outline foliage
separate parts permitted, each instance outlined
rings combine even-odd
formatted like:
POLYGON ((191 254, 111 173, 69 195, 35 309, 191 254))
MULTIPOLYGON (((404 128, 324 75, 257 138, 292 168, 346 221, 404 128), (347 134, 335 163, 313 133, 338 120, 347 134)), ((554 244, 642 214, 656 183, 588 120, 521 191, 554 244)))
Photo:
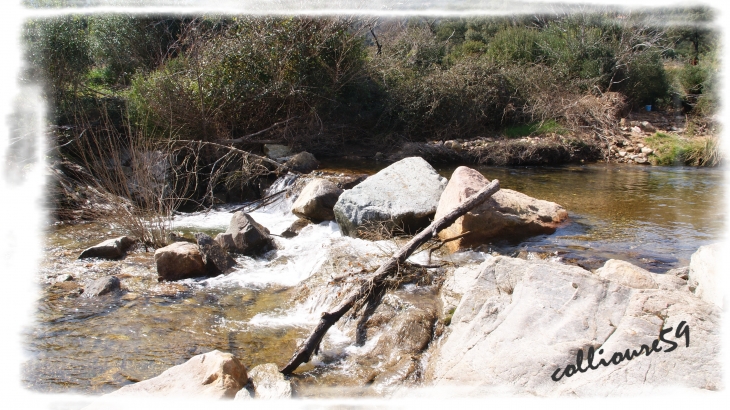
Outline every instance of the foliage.
POLYGON ((522 124, 508 127, 504 129, 504 135, 510 138, 517 138, 534 135, 556 134, 561 135, 567 134, 568 130, 553 119, 551 119, 543 122, 527 124, 522 124))
POLYGON ((89 36, 90 51, 94 58, 94 64, 103 72, 103 79, 105 83, 115 85, 128 85, 130 78, 139 70, 146 72, 153 70, 177 51, 175 45, 182 23, 180 19, 167 18, 137 17, 130 15, 96 15, 89 18, 90 25, 89 36))
POLYGON ((650 158, 653 164, 658 165, 681 165, 704 166, 714 166, 719 165, 721 157, 719 149, 719 142, 716 137, 709 137, 689 139, 680 137, 676 135, 657 132, 653 136, 646 138, 646 143, 654 149, 654 153, 650 158))
POLYGON ((150 124, 182 137, 207 140, 234 138, 261 130, 279 122, 292 120, 283 131, 285 138, 300 132, 310 132, 344 105, 360 78, 365 55, 362 37, 352 31, 350 21, 337 19, 284 18, 244 18, 223 22, 221 30, 205 32, 203 19, 192 21, 183 28, 182 42, 187 48, 185 53, 169 61, 159 70, 148 75, 138 74, 132 82, 130 101, 138 119, 143 118, 150 124))
POLYGON ((24 76, 29 81, 41 82, 46 86, 47 94, 55 110, 53 114, 58 115, 72 111, 74 106, 77 102, 76 93, 81 86, 86 74, 93 64, 88 37, 88 22, 85 17, 75 16, 66 16, 43 20, 29 20, 24 27, 23 39, 26 45, 25 55, 28 65, 24 76))

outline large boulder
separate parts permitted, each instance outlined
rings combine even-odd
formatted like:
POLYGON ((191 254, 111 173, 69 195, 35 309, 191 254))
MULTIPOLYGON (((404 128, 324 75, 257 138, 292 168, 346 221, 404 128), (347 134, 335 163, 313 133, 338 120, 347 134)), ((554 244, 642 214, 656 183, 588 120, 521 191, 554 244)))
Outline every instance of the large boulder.
POLYGON ((273 241, 267 228, 259 224, 248 214, 238 210, 232 217, 228 227, 225 233, 218 234, 215 239, 221 247, 227 251, 242 254, 249 255, 268 250, 273 246, 273 241))
POLYGON ((212 275, 222 273, 227 273, 236 263, 234 259, 212 238, 206 234, 198 232, 194 234, 197 241, 198 248, 202 256, 203 262, 205 263, 207 272, 212 275))
POLYGON ((206 267, 201 253, 197 245, 186 242, 176 242, 165 247, 156 250, 154 255, 159 281, 170 281, 206 275, 206 267))
MULTIPOLYGON (((559 224, 567 218, 567 211, 559 205, 552 202, 536 199, 510 189, 499 189, 492 197, 457 220, 450 226, 439 233, 441 239, 453 238, 470 232, 463 237, 446 243, 447 248, 452 252, 480 245, 491 239, 509 237, 522 237, 539 234, 553 233, 559 224)), ((447 214, 490 182, 480 172, 467 167, 460 167, 455 170, 438 203, 435 220, 447 214)))
POLYGON ((225 353, 215 350, 210 352, 195 356, 184 363, 170 368, 156 377, 133 384, 124 386, 120 389, 102 397, 111 400, 122 396, 153 397, 168 397, 178 398, 182 397, 219 399, 228 398, 232 399, 236 394, 249 381, 245 366, 229 353, 225 353))
POLYGON ((107 276, 98 279, 89 284, 86 288, 83 293, 85 297, 96 297, 104 295, 121 289, 121 283, 118 277, 114 276, 107 276))
POLYGON ((305 152, 301 152, 291 157, 286 163, 286 166, 295 171, 302 173, 307 173, 311 172, 319 167, 319 163, 316 159, 311 153, 305 152))
POLYGON ((78 259, 93 258, 111 259, 112 260, 121 258, 125 253, 135 242, 135 240, 126 236, 121 236, 121 237, 110 239, 102 242, 85 250, 79 255, 78 259))
POLYGON ((278 369, 275 364, 270 363, 266 364, 258 365, 251 369, 248 373, 253 385, 256 399, 286 399, 291 398, 292 392, 291 384, 278 369))
POLYGON ((437 207, 441 194, 446 186, 447 180, 441 176, 426 161, 419 157, 410 157, 392 164, 341 195, 334 208, 335 218, 344 235, 358 237, 358 228, 375 223, 382 223, 390 227, 403 227, 409 232, 427 226, 437 207))
POLYGON ((723 307, 724 286, 722 285, 718 263, 721 253, 721 244, 717 243, 710 245, 702 246, 691 256, 688 277, 688 283, 690 290, 694 292, 697 296, 706 301, 712 303, 721 308, 723 307))
POLYGON ((343 191, 334 183, 328 180, 322 179, 314 179, 305 186, 292 206, 292 213, 302 218, 310 220, 314 222, 321 222, 327 220, 335 220, 333 208, 343 191))
POLYGON ((448 390, 458 389, 460 395, 480 395, 494 392, 548 396, 608 396, 648 392, 660 388, 678 387, 716 390, 722 387, 722 376, 718 353, 720 349, 720 309, 698 298, 687 290, 636 289, 612 280, 606 280, 581 268, 547 261, 531 261, 500 256, 488 259, 476 269, 461 271, 446 280, 442 291, 457 294, 455 310, 443 342, 431 352, 426 373, 426 381, 448 390), (685 337, 686 329, 691 329, 691 340, 685 337), (631 350, 629 359, 623 358, 627 349, 631 350), (639 356, 632 351, 641 351, 643 345, 647 346, 639 356), (591 355, 593 368, 587 366, 591 355))

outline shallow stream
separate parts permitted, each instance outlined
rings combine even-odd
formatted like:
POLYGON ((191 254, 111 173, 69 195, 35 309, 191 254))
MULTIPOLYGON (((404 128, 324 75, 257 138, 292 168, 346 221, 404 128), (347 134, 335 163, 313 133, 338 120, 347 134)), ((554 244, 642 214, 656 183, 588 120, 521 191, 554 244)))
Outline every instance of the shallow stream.
MULTIPOLYGON (((158 284, 151 252, 134 252, 121 261, 75 260, 82 249, 116 235, 112 228, 95 224, 49 227, 45 248, 46 258, 38 273, 39 291, 35 322, 28 325, 26 336, 27 359, 23 372, 23 384, 34 391, 104 394, 127 384, 153 377, 195 355, 215 349, 231 352, 249 368, 266 362, 285 364, 296 347, 297 339, 308 335, 322 308, 293 301, 295 285, 332 264, 336 247, 347 247, 366 258, 388 250, 391 242, 375 243, 341 236, 335 222, 309 226, 293 239, 276 238, 279 249, 259 258, 238 257, 239 269, 226 276, 158 284), (125 292, 95 299, 78 296, 76 286, 109 274, 120 276, 125 292), (51 285, 55 277, 68 273, 77 279, 60 287, 51 285)), ((569 211, 569 221, 552 235, 542 235, 519 242, 499 242, 485 245, 482 253, 475 252, 451 258, 456 264, 476 263, 491 251, 521 257, 550 257, 594 269, 610 258, 622 259, 656 272, 687 265, 691 254, 700 246, 719 240, 724 229, 723 174, 720 169, 672 168, 596 164, 581 166, 502 168, 478 168, 488 179, 499 179, 502 186, 563 205, 569 211)), ((226 230, 233 207, 227 206, 212 212, 177 216, 175 229, 187 232, 202 231, 212 234, 226 230)), ((285 203, 252 213, 252 217, 276 234, 283 232, 295 219, 285 203)), ((338 384, 337 377, 316 378, 324 364, 316 361, 300 368, 299 395, 317 394, 305 387, 323 382, 338 384)), ((349 162, 324 164, 328 170, 338 172, 373 173, 387 164, 349 162)), ((335 330, 329 333, 330 345, 350 350, 352 341, 335 330)), ((454 168, 438 170, 448 178, 454 168)))

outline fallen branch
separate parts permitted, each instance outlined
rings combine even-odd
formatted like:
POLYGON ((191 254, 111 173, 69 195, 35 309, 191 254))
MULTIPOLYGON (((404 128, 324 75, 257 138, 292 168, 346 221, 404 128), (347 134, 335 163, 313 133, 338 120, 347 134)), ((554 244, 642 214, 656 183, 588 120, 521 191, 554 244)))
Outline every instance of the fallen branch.
POLYGON ((175 140, 171 142, 173 144, 198 145, 199 147, 203 145, 207 145, 226 149, 252 158, 272 165, 276 167, 277 172, 285 172, 287 171, 295 173, 295 172, 289 170, 286 166, 279 163, 271 159, 254 154, 247 151, 243 150, 230 146, 212 142, 206 141, 180 140, 175 140))
POLYGON ((363 282, 359 287, 348 295, 333 311, 322 313, 320 322, 310 336, 298 349, 288 363, 279 371, 284 374, 291 374, 300 364, 308 362, 313 354, 318 352, 321 341, 329 328, 334 324, 360 300, 367 297, 372 289, 380 285, 388 276, 397 271, 398 266, 404 263, 411 254, 427 241, 438 234, 438 232, 452 224, 460 217, 489 198, 500 189, 499 180, 494 180, 478 192, 468 198, 460 205, 440 219, 433 222, 426 228, 415 236, 392 257, 382 265, 368 280, 363 282))
POLYGON ((241 137, 235 139, 225 140, 221 142, 226 143, 239 143, 248 142, 267 143, 264 141, 251 141, 250 138, 263 134, 280 125, 285 124, 295 119, 299 118, 299 116, 295 116, 286 120, 278 122, 274 124, 269 127, 254 133, 241 137))
POLYGON ((428 261, 430 264, 433 251, 440 249, 442 246, 449 242, 460 239, 472 233, 471 232, 470 230, 459 235, 449 238, 442 240, 439 245, 428 249, 428 261))

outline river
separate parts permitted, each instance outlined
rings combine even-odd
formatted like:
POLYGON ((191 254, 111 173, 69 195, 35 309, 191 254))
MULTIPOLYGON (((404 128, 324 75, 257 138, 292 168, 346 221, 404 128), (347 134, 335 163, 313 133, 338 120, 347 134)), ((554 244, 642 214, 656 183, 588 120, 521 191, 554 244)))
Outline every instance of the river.
MULTIPOLYGON (((205 279, 190 279, 175 283, 157 283, 152 253, 134 252, 121 261, 80 261, 75 259, 84 248, 118 234, 109 227, 97 224, 49 226, 45 247, 45 259, 38 273, 40 291, 34 323, 29 325, 25 334, 26 361, 23 370, 23 384, 34 391, 100 394, 151 377, 196 355, 215 349, 231 352, 249 367, 271 361, 281 366, 295 350, 297 339, 307 335, 321 311, 318 306, 295 300, 294 286, 332 263, 337 254, 332 249, 345 247, 364 257, 392 249, 392 242, 370 242, 341 236, 336 223, 325 223, 306 227, 299 236, 291 239, 277 238, 278 250, 259 258, 238 257, 239 268, 229 275, 205 279), (127 291, 115 296, 96 299, 77 297, 67 288, 51 287, 54 277, 68 272, 81 282, 112 274, 118 275, 127 291)), ((557 202, 569 211, 569 221, 552 235, 541 235, 519 242, 501 241, 485 245, 481 251, 447 257, 457 264, 477 263, 491 252, 529 258, 553 258, 592 269, 611 258, 622 259, 658 273, 688 264, 690 256, 698 247, 719 240, 724 231, 723 172, 719 169, 601 164, 548 167, 477 168, 489 179, 500 179, 502 188, 513 189, 537 198, 557 202)), ((230 205, 210 212, 176 216, 176 229, 187 232, 202 231, 212 234, 225 230, 230 219, 230 205)), ((284 202, 252 213, 252 217, 275 233, 280 233, 295 219, 284 202)), ((388 164, 325 162, 323 168, 336 172, 373 173, 388 164)), ((316 361, 300 368, 299 392, 306 397, 306 385, 316 384, 327 364, 316 361)), ((330 347, 347 351, 353 342, 334 329, 328 335, 330 347)), ((454 168, 443 168, 438 171, 448 178, 454 168)), ((347 379, 328 378, 333 384, 347 379)))

